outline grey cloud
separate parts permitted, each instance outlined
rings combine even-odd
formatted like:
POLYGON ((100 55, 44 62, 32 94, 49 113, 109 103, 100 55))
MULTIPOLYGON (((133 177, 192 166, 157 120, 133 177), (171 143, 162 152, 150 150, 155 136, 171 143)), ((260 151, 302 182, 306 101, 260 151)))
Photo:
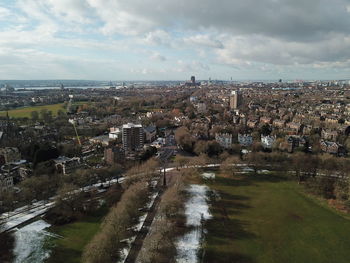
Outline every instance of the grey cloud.
MULTIPOLYGON (((129 14, 129 22, 139 26, 138 30, 141 32, 144 30, 152 30, 152 26, 157 27, 170 27, 177 26, 185 29, 199 30, 202 28, 214 28, 220 31, 231 32, 235 34, 260 34, 275 37, 279 37, 287 39, 297 39, 312 40, 315 38, 325 38, 329 32, 338 32, 349 33, 350 29, 350 16, 347 10, 348 0, 335 0, 331 1, 325 0, 225 0, 219 0, 215 1, 211 0, 179 0, 175 1, 171 0, 164 0, 160 1, 152 0, 117 0, 115 1, 108 1, 104 5, 100 5, 99 8, 119 7, 115 11, 115 16, 125 13, 129 14), (139 23, 139 21, 145 21, 145 23, 139 23)), ((108 22, 110 18, 102 18, 108 22)))

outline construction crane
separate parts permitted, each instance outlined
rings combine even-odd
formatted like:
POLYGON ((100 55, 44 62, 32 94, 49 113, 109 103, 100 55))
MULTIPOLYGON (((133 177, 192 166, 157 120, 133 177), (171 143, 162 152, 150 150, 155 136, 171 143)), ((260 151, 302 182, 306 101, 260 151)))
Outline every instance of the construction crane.
POLYGON ((80 139, 80 138, 77 131, 75 123, 75 120, 73 119, 69 119, 69 122, 73 125, 77 139, 78 142, 80 146, 82 145, 80 139))
MULTIPOLYGON (((77 139, 78 143, 81 146, 82 145, 80 139, 79 135, 78 134, 76 126, 75 121, 74 119, 69 119, 69 123, 71 123, 73 125, 77 139)), ((67 115, 70 113, 72 105, 72 102, 74 97, 73 95, 69 95, 69 99, 70 98, 66 109, 67 115)))

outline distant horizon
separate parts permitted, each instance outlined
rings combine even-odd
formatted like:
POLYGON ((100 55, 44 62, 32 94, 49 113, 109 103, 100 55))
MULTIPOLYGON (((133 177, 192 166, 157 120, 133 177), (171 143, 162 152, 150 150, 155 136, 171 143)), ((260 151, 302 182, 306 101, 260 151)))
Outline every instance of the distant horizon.
MULTIPOLYGON (((22 82, 29 81, 27 82, 34 81, 51 81, 49 82, 58 81, 56 82, 62 81, 66 82, 70 81, 75 82, 81 81, 86 82, 138 82, 183 82, 190 81, 190 79, 170 79, 168 80, 162 79, 116 79, 112 80, 106 79, 64 79, 52 79, 0 79, 0 83, 8 81, 9 82, 16 82, 14 81, 22 82)), ((241 82, 248 81, 253 82, 270 81, 274 81, 279 82, 280 78, 272 79, 216 79, 197 79, 196 77, 196 81, 210 81, 241 82)), ((281 82, 302 81, 308 82, 311 81, 350 81, 350 78, 328 79, 305 79, 299 78, 301 79, 281 79, 283 81, 281 82)))

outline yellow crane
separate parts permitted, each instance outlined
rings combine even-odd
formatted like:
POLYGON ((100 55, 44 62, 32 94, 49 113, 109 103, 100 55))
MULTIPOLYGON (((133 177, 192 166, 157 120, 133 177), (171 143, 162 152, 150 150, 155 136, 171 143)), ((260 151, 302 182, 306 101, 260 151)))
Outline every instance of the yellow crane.
MULTIPOLYGON (((75 120, 73 119, 69 119, 69 122, 73 125, 77 139, 78 142, 81 147, 81 144, 80 137, 79 137, 75 123, 75 120)), ((69 113, 71 108, 73 99, 74 97, 73 95, 69 95, 70 100, 69 101, 67 105, 67 109, 66 110, 67 114, 69 113)))

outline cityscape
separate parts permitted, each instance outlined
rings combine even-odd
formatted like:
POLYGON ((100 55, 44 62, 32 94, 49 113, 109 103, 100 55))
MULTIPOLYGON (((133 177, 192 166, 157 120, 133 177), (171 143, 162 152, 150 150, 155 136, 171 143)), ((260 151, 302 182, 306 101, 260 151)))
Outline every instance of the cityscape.
POLYGON ((347 0, 340 0, 335 3, 317 0, 307 2, 280 0, 219 1, 121 0, 101 1, 97 0, 48 1, 40 0, 5 0, 0 6, 0 235, 0 263, 254 263, 348 263, 350 258, 350 60, 349 51, 350 6, 347 0))

